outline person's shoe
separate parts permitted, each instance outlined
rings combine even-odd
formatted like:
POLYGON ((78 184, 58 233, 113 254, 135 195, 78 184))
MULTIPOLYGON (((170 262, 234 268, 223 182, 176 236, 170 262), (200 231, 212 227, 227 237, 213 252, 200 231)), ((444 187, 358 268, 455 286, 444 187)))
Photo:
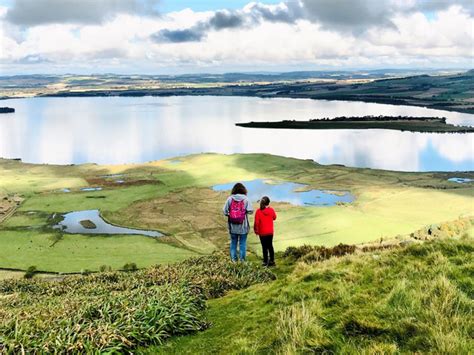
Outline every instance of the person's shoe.
POLYGON ((262 262, 262 266, 267 267, 268 266, 268 262, 264 262, 266 261, 262 262))
POLYGON ((274 261, 270 261, 268 264, 269 267, 275 267, 276 265, 274 261))

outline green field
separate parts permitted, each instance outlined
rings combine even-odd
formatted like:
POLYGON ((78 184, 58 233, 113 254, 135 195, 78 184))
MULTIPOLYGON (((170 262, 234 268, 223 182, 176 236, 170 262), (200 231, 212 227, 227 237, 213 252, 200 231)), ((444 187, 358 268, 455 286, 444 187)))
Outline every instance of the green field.
MULTIPOLYGON (((471 184, 459 184, 446 181, 451 176, 474 177, 474 173, 406 173, 319 165, 309 161, 257 154, 241 155, 204 154, 179 158, 179 164, 168 160, 143 164, 104 166, 91 164, 75 166, 34 165, 8 160, 0 160, 0 195, 20 195, 24 200, 13 215, 0 224, 0 268, 24 269, 34 265, 41 271, 76 272, 83 270, 98 270, 103 264, 119 270, 125 263, 135 262, 139 267, 182 260, 194 255, 208 254, 215 250, 227 250, 226 221, 221 214, 221 208, 227 196, 225 192, 214 192, 211 187, 216 184, 260 178, 308 184, 308 188, 349 191, 357 197, 354 203, 329 207, 297 207, 281 203, 274 204, 279 216, 276 226, 275 246, 277 250, 304 244, 333 246, 339 243, 356 244, 402 237, 427 226, 474 216, 473 198, 474 188, 471 184), (166 237, 157 239, 141 236, 94 236, 65 234, 51 228, 53 214, 87 209, 99 209, 106 220, 116 225, 162 231, 166 237), (102 191, 84 192, 79 189, 88 186, 102 186, 102 191), (123 174, 124 184, 117 184, 109 174, 123 174), (70 193, 61 192, 62 188, 70 188, 70 193)), ((258 255, 260 248, 258 240, 254 235, 249 235, 250 252, 258 255)))

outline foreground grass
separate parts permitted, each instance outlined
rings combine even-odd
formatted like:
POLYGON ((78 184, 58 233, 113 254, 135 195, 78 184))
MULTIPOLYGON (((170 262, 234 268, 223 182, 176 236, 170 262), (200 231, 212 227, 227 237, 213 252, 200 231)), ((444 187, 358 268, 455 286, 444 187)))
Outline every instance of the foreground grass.
POLYGON ((11 353, 118 352, 131 350, 138 346, 160 344, 173 335, 180 335, 204 329, 209 326, 204 313, 206 299, 222 296, 227 290, 245 288, 252 284, 271 280, 274 276, 268 271, 249 264, 230 264, 225 257, 215 255, 193 259, 171 266, 159 266, 131 273, 110 272, 87 276, 70 276, 61 281, 49 281, 42 279, 0 281, 0 353, 11 353))
MULTIPOLYGON (((382 249, 369 246, 365 248, 343 245, 332 248, 308 246, 292 247, 279 255, 274 273, 256 266, 255 261, 247 263, 229 263, 226 257, 217 255, 195 258, 168 266, 158 266, 134 272, 107 272, 84 276, 70 276, 58 281, 37 278, 0 280, 0 352, 124 352, 176 354, 221 354, 372 353, 423 353, 468 354, 474 346, 474 242, 471 237, 472 227, 468 226, 462 237, 396 244, 382 249)), ((434 234, 442 232, 444 228, 439 225, 434 234)))
POLYGON ((462 240, 439 240, 397 249, 352 255, 320 262, 315 262, 313 257, 303 256, 297 260, 291 257, 280 262, 282 270, 291 269, 290 265, 296 263, 294 269, 271 284, 258 285, 209 302, 209 319, 214 327, 195 335, 175 338, 164 346, 157 348, 142 349, 144 353, 182 354, 213 353, 226 354, 279 353, 284 354, 307 353, 423 353, 468 354, 474 347, 474 283, 473 279, 474 261, 474 242, 470 238, 462 240))

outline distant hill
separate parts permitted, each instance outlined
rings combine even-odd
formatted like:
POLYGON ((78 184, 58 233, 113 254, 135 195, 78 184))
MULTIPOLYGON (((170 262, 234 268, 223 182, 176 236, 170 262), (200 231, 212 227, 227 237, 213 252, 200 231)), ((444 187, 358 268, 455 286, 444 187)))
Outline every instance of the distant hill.
POLYGON ((437 109, 474 113, 474 70, 460 73, 448 73, 441 71, 392 70, 346 71, 308 71, 281 73, 243 73, 167 75, 121 75, 107 74, 83 76, 71 75, 53 76, 30 75, 0 77, 0 97, 51 96, 149 96, 200 95, 282 97, 372 102, 399 105, 421 106, 437 109))

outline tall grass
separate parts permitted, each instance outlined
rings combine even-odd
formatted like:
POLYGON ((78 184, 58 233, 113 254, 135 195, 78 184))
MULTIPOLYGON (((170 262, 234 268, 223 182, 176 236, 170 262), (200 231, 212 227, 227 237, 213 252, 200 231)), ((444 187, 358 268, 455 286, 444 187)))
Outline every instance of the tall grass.
POLYGON ((474 289, 473 285, 474 249, 473 240, 438 240, 408 247, 337 258, 308 265, 306 259, 315 252, 310 247, 295 251, 301 262, 292 275, 293 288, 289 293, 305 299, 304 303, 292 303, 291 297, 285 297, 291 305, 280 312, 279 321, 276 328, 281 337, 278 341, 280 352, 287 354, 314 352, 359 353, 401 353, 405 352, 447 354, 469 354, 474 348, 474 289), (306 305, 315 303, 323 307, 310 308, 306 305), (311 293, 310 284, 316 292, 311 293))
POLYGON ((159 345, 171 336, 185 334, 205 329, 208 325, 204 313, 206 299, 223 295, 227 290, 244 288, 254 283, 271 280, 274 276, 269 271, 250 264, 231 264, 223 257, 215 255, 187 260, 182 263, 166 266, 158 266, 132 273, 110 272, 81 276, 70 276, 59 282, 47 281, 39 279, 25 280, 11 280, 0 282, 0 352, 16 353, 21 351, 43 353, 86 352, 117 352, 130 351, 138 346, 159 345))
POLYGON ((276 332, 281 336, 276 343, 275 353, 288 355, 307 352, 313 352, 317 351, 322 352, 329 349, 324 348, 328 345, 327 333, 321 325, 318 315, 320 316, 322 307, 315 299, 310 301, 298 303, 282 309, 278 313, 278 320, 276 326, 276 332))

